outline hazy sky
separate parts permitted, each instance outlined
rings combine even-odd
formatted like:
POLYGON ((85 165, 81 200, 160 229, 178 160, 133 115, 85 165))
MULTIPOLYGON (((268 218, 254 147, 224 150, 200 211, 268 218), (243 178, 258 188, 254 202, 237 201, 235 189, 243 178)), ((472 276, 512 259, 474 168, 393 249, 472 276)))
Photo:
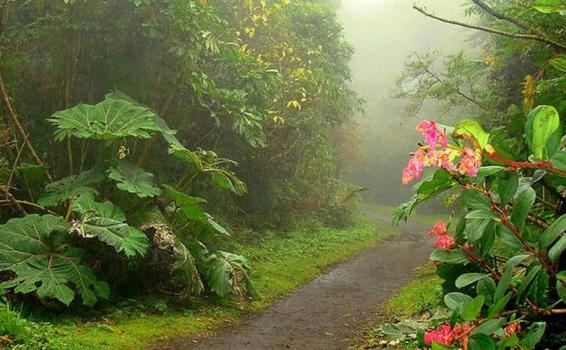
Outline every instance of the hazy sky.
MULTIPOLYGON (((357 183, 371 188, 370 196, 374 199, 393 202, 408 194, 400 189, 400 173, 408 158, 408 154, 415 149, 418 136, 413 132, 416 119, 408 118, 405 112, 404 101, 391 98, 395 83, 401 72, 406 58, 410 53, 439 50, 445 53, 456 53, 470 44, 467 40, 472 31, 445 24, 426 17, 412 9, 413 1, 440 15, 453 18, 463 18, 462 0, 343 0, 339 14, 348 40, 354 48, 355 52, 351 65, 353 77, 352 87, 365 101, 365 115, 359 118, 362 132, 362 146, 365 162, 351 172, 352 179, 357 183)), ((432 106, 428 106, 418 118, 441 119, 445 118, 432 106)))

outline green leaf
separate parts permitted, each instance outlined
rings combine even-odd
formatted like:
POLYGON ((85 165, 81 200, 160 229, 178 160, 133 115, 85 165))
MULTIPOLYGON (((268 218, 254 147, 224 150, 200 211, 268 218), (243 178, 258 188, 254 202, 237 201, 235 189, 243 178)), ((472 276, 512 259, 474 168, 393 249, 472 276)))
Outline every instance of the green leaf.
POLYGON ((510 218, 512 222, 521 232, 523 228, 529 213, 536 199, 536 193, 531 187, 527 187, 522 191, 518 194, 516 200, 514 204, 512 213, 510 218))
POLYGON ((157 122, 155 113, 148 108, 124 99, 108 97, 97 105, 80 104, 72 108, 54 113, 49 121, 58 128, 55 133, 55 139, 61 141, 72 136, 81 139, 89 138, 103 140, 112 140, 127 137, 132 137, 148 139, 152 134, 161 130, 157 122))
POLYGON ((542 13, 549 14, 555 13, 566 14, 566 4, 561 0, 534 0, 533 6, 536 10, 542 13))
POLYGON ((464 217, 467 219, 491 219, 495 217, 495 215, 492 211, 485 209, 479 209, 473 211, 469 213, 464 217))
POLYGON ((78 213, 82 216, 88 215, 93 216, 97 216, 111 219, 122 222, 126 222, 126 217, 124 212, 120 208, 116 206, 112 203, 108 201, 102 202, 96 202, 93 196, 89 193, 90 194, 80 195, 73 203, 73 211, 78 213))
POLYGON ((476 286, 476 291, 478 295, 482 295, 486 298, 486 302, 487 304, 491 304, 493 300, 493 297, 495 293, 496 287, 495 281, 490 277, 486 277, 478 281, 477 285, 476 286))
POLYGON ((475 209, 483 209, 488 210, 492 207, 489 201, 485 196, 474 190, 468 189, 462 192, 461 197, 463 205, 468 208, 475 209))
POLYGON ((145 234, 123 222, 117 221, 109 218, 99 217, 91 217, 87 215, 83 218, 74 222, 71 231, 85 238, 96 238, 112 247, 118 252, 123 252, 126 256, 131 257, 138 255, 143 256, 149 247, 149 243, 145 234))
POLYGON ((455 283, 456 287, 460 289, 479 281, 489 276, 488 274, 476 273, 466 273, 461 275, 456 279, 455 283))
POLYGON ((534 267, 533 265, 535 264, 532 264, 528 271, 527 275, 525 277, 521 282, 517 291, 517 296, 518 300, 523 300, 523 295, 533 281, 541 271, 542 267, 538 264, 537 263, 534 267))
POLYGON ((203 270, 208 284, 211 290, 219 296, 224 297, 230 294, 238 295, 242 296, 251 292, 253 295, 254 291, 248 289, 253 287, 248 275, 251 269, 249 264, 246 258, 240 255, 235 254, 222 251, 218 251, 209 255, 205 260, 203 270))
POLYGON ((450 350, 450 348, 438 343, 434 342, 433 342, 431 346, 431 349, 434 350, 450 350))
POLYGON ((493 299, 497 302, 496 303, 491 305, 488 309, 488 312, 487 317, 490 318, 497 316, 501 310, 503 310, 508 303, 509 303, 513 296, 513 292, 509 292, 497 300, 493 299))
POLYGON ((468 341, 468 349, 471 350, 495 350, 496 346, 495 342, 492 338, 487 335, 483 334, 479 333, 481 334, 473 334, 468 341))
POLYGON ((511 282, 513 275, 515 267, 529 257, 529 255, 519 255, 511 257, 504 266, 502 275, 495 292, 494 299, 495 302, 499 301, 507 290, 511 282))
POLYGON ((462 308, 461 315, 462 319, 466 321, 471 321, 475 320, 480 316, 483 305, 484 305, 485 299, 483 296, 479 295, 472 300, 465 303, 462 308))
POLYGON ((230 236, 230 234, 223 226, 216 222, 212 216, 204 211, 201 204, 206 201, 197 197, 193 197, 181 192, 177 191, 171 186, 164 186, 166 193, 172 198, 183 215, 189 220, 200 222, 213 230, 226 236, 230 236))
POLYGON ((105 178, 102 173, 94 170, 81 172, 77 177, 76 175, 70 176, 54 182, 46 186, 45 193, 38 200, 38 204, 45 207, 53 207, 81 195, 92 194, 97 194, 96 190, 89 186, 102 182, 105 178))
POLYGON ((117 187, 122 190, 136 195, 141 198, 154 197, 161 194, 161 190, 154 185, 153 180, 153 174, 146 172, 136 165, 125 161, 120 161, 116 166, 109 169, 108 172, 108 177, 117 182, 117 187))
POLYGON ((475 242, 482 238, 484 234, 487 231, 486 228, 492 221, 491 219, 466 219, 465 233, 466 239, 470 242, 475 242))
POLYGON ((565 286, 563 281, 557 280, 556 283, 556 288, 558 296, 561 298, 562 302, 566 304, 566 286, 565 286))
POLYGON ((535 347, 542 339, 544 335, 546 324, 543 322, 535 322, 528 328, 521 341, 521 345, 527 349, 531 349, 535 347))
POLYGON ((165 193, 175 202, 177 206, 187 219, 197 221, 205 221, 206 219, 204 208, 201 205, 207 202, 202 198, 190 196, 182 192, 176 191, 173 187, 168 185, 164 185, 165 193))
POLYGON ((549 251, 548 254, 549 259, 552 263, 556 263, 560 258, 560 257, 566 248, 566 236, 562 236, 552 247, 549 251))
POLYGON ((489 141, 489 133, 485 132, 485 131, 479 122, 475 120, 468 119, 462 121, 457 124, 454 130, 453 135, 458 138, 473 138, 483 150, 486 147, 489 141))
POLYGON ((445 303, 448 308, 454 311, 458 311, 462 309, 465 304, 473 300, 471 297, 465 294, 458 292, 452 292, 445 295, 444 300, 445 303))
POLYGON ((90 306, 94 305, 99 297, 107 297, 105 283, 97 281, 93 273, 86 266, 81 265, 76 253, 68 249, 65 241, 68 236, 69 225, 63 218, 50 215, 41 216, 35 214, 20 218, 11 219, 5 224, 0 226, 0 271, 13 271, 15 277, 0 284, 1 289, 13 288, 16 293, 22 293, 26 294, 35 292, 42 299, 56 299, 68 306, 74 299, 77 291, 80 295, 84 304, 90 306))
POLYGON ((557 168, 562 170, 566 170, 566 151, 559 151, 555 153, 551 159, 551 162, 553 166, 557 168))
POLYGON ((479 325, 472 331, 472 335, 477 334, 481 334, 490 335, 495 333, 501 329, 505 324, 507 319, 503 318, 498 318, 496 319, 491 319, 484 322, 479 325))
POLYGON ((562 129, 560 123, 560 118, 558 112, 553 106, 541 105, 532 110, 527 117, 527 122, 525 128, 526 138, 530 148, 535 157, 539 159, 550 159, 557 151, 562 135, 562 129))
POLYGON ((450 251, 442 249, 435 249, 430 256, 430 260, 442 262, 452 264, 460 264, 467 263, 468 259, 467 255, 463 252, 459 250, 452 250, 450 251))
MULTIPOLYGON (((561 72, 566 73, 566 57, 562 56, 562 57, 555 58, 550 60, 549 62, 552 67, 560 71, 561 72)), ((566 14, 566 4, 564 4, 563 10, 566 14)))
POLYGON ((540 237, 539 241, 540 249, 544 249, 551 245, 554 241, 558 239, 566 229, 566 214, 564 214, 551 224, 543 233, 540 237))
POLYGON ((500 166, 483 166, 478 169, 478 177, 487 177, 492 176, 501 172, 507 169, 506 167, 500 166))
POLYGON ((498 186, 498 191, 500 198, 500 203, 504 205, 508 203, 512 200, 516 193, 518 188, 519 182, 519 177, 517 173, 513 172, 504 172, 498 176, 497 182, 498 186))

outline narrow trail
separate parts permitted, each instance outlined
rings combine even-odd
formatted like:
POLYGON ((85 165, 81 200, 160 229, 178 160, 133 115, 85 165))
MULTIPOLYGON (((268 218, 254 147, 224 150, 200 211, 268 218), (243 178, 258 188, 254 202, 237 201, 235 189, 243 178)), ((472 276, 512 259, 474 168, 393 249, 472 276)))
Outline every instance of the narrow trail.
MULTIPOLYGON (((374 247, 363 252, 346 262, 329 269, 326 273, 300 288, 288 297, 277 302, 261 313, 251 315, 249 319, 234 328, 221 330, 216 336, 196 341, 194 338, 178 338, 165 343, 155 344, 153 349, 183 350, 188 349, 229 349, 233 350, 246 349, 261 350, 266 349, 293 349, 326 350, 347 348, 352 338, 368 320, 379 315, 381 305, 405 284, 410 280, 416 268, 426 262, 431 249, 425 233, 429 226, 413 222, 396 227, 400 234, 383 240, 374 247)), ((377 220, 384 221, 386 216, 379 216, 377 220)))

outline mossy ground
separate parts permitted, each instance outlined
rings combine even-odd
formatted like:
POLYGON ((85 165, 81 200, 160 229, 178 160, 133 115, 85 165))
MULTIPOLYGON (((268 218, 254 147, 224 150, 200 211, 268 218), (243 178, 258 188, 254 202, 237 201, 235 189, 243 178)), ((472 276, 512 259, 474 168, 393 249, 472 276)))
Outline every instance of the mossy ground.
POLYGON ((207 300, 203 299, 195 300, 191 307, 174 308, 161 301, 132 301, 134 312, 128 311, 131 307, 116 308, 96 321, 78 321, 72 318, 60 321, 55 325, 66 344, 65 349, 75 350, 118 349, 139 349, 150 343, 155 342, 170 336, 203 334, 228 324, 236 322, 246 313, 262 309, 268 306, 275 300, 291 292, 299 286, 314 278, 330 265, 345 260, 360 250, 374 245, 379 238, 395 233, 388 224, 370 224, 366 222, 361 222, 350 229, 330 229, 319 226, 294 231, 283 235, 273 234, 252 245, 242 245, 239 250, 251 260, 254 270, 252 276, 255 286, 261 297, 260 301, 246 302, 207 300))

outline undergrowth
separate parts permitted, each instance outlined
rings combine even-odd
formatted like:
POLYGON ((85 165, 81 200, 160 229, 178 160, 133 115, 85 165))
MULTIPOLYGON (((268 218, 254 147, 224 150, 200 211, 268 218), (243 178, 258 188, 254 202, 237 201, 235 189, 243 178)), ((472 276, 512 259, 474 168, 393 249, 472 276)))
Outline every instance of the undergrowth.
MULTIPOLYGON (((361 221, 355 227, 348 229, 332 229, 311 223, 308 228, 297 229, 284 234, 268 233, 260 238, 251 245, 247 243, 235 246, 236 250, 248 257, 253 266, 251 278, 261 298, 260 300, 245 302, 238 302, 234 300, 222 300, 211 297, 192 300, 190 305, 178 305, 165 299, 139 300, 130 300, 96 315, 96 321, 92 321, 92 315, 88 315, 78 322, 76 315, 60 318, 56 325, 57 331, 62 335, 66 345, 65 349, 77 350, 114 349, 138 349, 151 342, 159 341, 171 336, 186 335, 201 335, 225 325, 238 321, 239 317, 248 312, 260 310, 268 306, 275 300, 291 292, 299 286, 315 277, 331 264, 345 260, 356 252, 373 245, 378 239, 394 232, 388 224, 376 225, 361 221)), ((254 241, 253 233, 248 233, 238 241, 254 241)))

